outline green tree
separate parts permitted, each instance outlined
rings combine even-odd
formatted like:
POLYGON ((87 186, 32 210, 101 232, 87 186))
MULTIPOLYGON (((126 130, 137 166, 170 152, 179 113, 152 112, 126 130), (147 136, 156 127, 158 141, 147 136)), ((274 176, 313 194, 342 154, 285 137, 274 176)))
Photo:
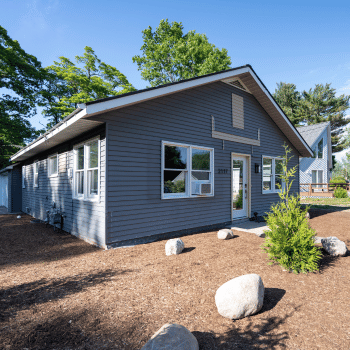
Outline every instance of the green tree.
POLYGON ((226 49, 219 49, 209 42, 206 35, 197 33, 193 30, 185 34, 183 32, 183 26, 181 22, 175 22, 169 23, 167 19, 161 21, 154 32, 150 26, 146 29, 142 31, 143 35, 142 55, 137 55, 133 57, 133 62, 137 64, 143 79, 149 82, 152 87, 214 72, 225 70, 230 68, 231 60, 226 49))
POLYGON ((279 82, 281 83, 277 83, 277 87, 273 95, 274 98, 283 110, 287 116, 295 126, 298 126, 303 119, 303 114, 302 116, 300 105, 301 97, 301 93, 297 91, 295 84, 287 83, 279 82))
POLYGON ((332 148, 333 152, 339 152, 346 148, 347 144, 346 140, 342 137, 344 132, 344 127, 349 122, 346 118, 346 112, 350 106, 349 102, 350 100, 350 96, 342 95, 336 98, 336 90, 330 86, 332 84, 316 84, 315 88, 302 93, 303 97, 301 101, 301 107, 304 120, 309 125, 330 121, 331 125, 331 130, 332 148))
POLYGON ((6 30, 0 26, 0 88, 3 89, 0 98, 0 168, 9 164, 9 159, 12 154, 18 151, 20 147, 38 135, 34 128, 32 128, 28 119, 36 113, 35 107, 37 100, 36 93, 40 90, 46 75, 39 62, 36 57, 25 52, 17 41, 10 38, 6 30))
POLYGON ((97 56, 92 48, 87 46, 83 55, 75 57, 75 63, 65 57, 59 57, 60 61, 53 64, 45 69, 50 79, 46 80, 45 88, 40 92, 41 97, 40 106, 44 107, 42 114, 49 119, 48 127, 50 127, 68 115, 76 109, 78 104, 125 93, 136 90, 128 81, 126 77, 116 68, 101 61, 97 56))

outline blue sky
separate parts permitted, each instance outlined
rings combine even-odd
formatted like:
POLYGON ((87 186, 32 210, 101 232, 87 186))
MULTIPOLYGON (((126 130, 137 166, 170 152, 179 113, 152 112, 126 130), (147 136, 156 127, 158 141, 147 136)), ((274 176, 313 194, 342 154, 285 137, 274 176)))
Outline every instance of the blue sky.
MULTIPOLYGON (((221 48, 226 48, 232 60, 233 67, 250 63, 270 91, 274 92, 277 82, 295 83, 299 90, 309 89, 317 83, 332 83, 338 94, 350 94, 350 38, 349 23, 350 1, 249 1, 205 0, 149 1, 87 0, 1 0, 0 24, 7 29, 10 36, 18 41, 27 52, 35 55, 46 67, 60 56, 71 58, 82 54, 85 46, 91 46, 101 60, 118 68, 136 88, 144 88, 147 84, 142 80, 136 64, 132 63, 132 56, 139 54, 142 43, 142 30, 150 26, 155 29, 162 18, 183 23, 185 31, 194 30, 207 35, 210 42, 221 48)), ((47 124, 39 114, 31 120, 34 126, 40 128, 40 122, 47 124)))

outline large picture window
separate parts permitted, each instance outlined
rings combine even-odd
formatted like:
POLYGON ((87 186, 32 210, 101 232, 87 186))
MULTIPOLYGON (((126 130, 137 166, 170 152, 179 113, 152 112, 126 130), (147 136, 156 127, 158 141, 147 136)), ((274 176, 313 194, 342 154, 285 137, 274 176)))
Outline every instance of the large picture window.
POLYGON ((99 194, 99 139, 94 139, 74 147, 74 196, 75 198, 92 200, 90 199, 97 199, 99 194))
POLYGON ((268 157, 263 157, 263 178, 262 187, 263 193, 274 193, 279 192, 281 187, 283 187, 282 174, 283 176, 283 164, 284 160, 280 158, 268 157))
POLYGON ((203 196, 212 196, 214 193, 213 184, 214 186, 213 159, 213 149, 203 147, 166 142, 162 142, 162 198, 183 198, 203 196))

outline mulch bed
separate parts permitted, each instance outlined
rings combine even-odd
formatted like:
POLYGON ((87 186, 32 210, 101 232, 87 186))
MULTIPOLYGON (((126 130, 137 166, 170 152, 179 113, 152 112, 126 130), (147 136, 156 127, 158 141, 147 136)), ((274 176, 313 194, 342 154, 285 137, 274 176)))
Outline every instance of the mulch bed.
MULTIPOLYGON (((0 221, 0 349, 140 349, 153 334, 165 323, 178 323, 188 328, 198 340, 201 349, 350 349, 350 343, 350 278, 349 268, 350 256, 335 258, 324 255, 319 273, 297 275, 282 271, 279 266, 267 266, 266 257, 260 247, 263 240, 253 234, 238 231, 236 238, 226 241, 219 241, 214 231, 183 237, 186 249, 181 255, 166 257, 164 249, 165 241, 107 251, 96 248, 66 233, 56 232, 42 224, 30 224, 31 217, 24 214, 20 220, 11 215, 2 215, 0 221), (249 273, 256 273, 261 276, 265 286, 265 297, 263 309, 256 315, 234 321, 223 318, 217 312, 214 299, 217 288, 230 279, 249 273)), ((336 236, 350 246, 350 213, 345 211, 325 214, 311 219, 310 223, 319 236, 336 236)))

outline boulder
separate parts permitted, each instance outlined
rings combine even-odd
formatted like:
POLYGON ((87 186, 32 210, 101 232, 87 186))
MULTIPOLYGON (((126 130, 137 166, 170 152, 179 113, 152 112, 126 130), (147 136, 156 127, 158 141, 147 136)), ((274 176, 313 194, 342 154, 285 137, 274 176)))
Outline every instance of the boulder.
POLYGON ((222 229, 218 231, 217 235, 218 239, 226 240, 232 238, 233 238, 234 234, 233 233, 230 229, 222 229))
POLYGON ((178 238, 174 239, 172 239, 168 240, 165 246, 165 252, 167 256, 172 255, 176 255, 180 254, 183 250, 184 248, 184 244, 182 240, 178 238))
POLYGON ((317 244, 321 244, 323 239, 325 239, 325 237, 315 236, 312 238, 314 239, 314 243, 317 244))
POLYGON ((261 277, 256 274, 248 274, 233 279, 220 286, 216 293, 215 298, 216 305, 219 313, 221 316, 231 319, 240 319, 254 314, 261 310, 263 305, 264 293, 264 286, 261 277))
POLYGON ((141 349, 142 350, 198 350, 199 346, 197 340, 190 331, 183 326, 176 324, 166 324, 161 327, 141 349))
POLYGON ((321 239, 321 242, 323 247, 327 252, 328 253, 333 256, 345 256, 347 252, 347 248, 345 243, 337 238, 338 237, 331 237, 333 236, 321 239))

